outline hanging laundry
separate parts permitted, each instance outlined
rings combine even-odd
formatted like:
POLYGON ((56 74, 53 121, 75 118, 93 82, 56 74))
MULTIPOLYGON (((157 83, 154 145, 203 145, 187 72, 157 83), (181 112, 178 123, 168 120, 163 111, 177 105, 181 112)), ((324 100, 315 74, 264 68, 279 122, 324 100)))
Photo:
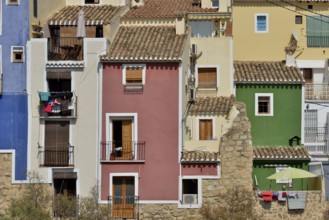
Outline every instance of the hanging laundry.
POLYGON ((40 101, 45 102, 47 102, 48 101, 51 94, 48 92, 38 92, 40 99, 40 101))
POLYGON ((45 104, 44 108, 44 112, 50 113, 51 111, 52 113, 52 109, 51 104, 45 104))
POLYGON ((61 105, 59 104, 54 104, 51 109, 51 112, 54 113, 60 113, 61 111, 61 105))

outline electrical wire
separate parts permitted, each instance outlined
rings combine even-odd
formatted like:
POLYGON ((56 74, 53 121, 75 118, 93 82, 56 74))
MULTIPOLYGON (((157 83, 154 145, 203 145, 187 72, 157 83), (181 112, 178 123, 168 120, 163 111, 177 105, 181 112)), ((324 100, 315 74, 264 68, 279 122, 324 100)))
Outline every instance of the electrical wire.
POLYGON ((293 6, 297 8, 302 9, 315 14, 328 18, 329 18, 329 16, 325 15, 322 14, 309 9, 303 8, 299 6, 295 5, 284 0, 280 0, 280 1, 292 6, 293 6))

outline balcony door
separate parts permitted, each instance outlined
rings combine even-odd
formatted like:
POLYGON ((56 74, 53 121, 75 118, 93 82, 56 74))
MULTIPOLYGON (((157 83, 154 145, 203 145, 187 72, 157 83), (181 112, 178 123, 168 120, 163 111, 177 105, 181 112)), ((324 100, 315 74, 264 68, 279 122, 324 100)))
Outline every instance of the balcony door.
POLYGON ((112 137, 112 152, 113 152, 116 159, 133 159, 134 155, 133 156, 132 141, 132 120, 113 120, 112 123, 112 132, 113 130, 112 137))
POLYGON ((113 189, 112 196, 113 194, 112 207, 112 216, 118 218, 134 218, 135 202, 135 188, 134 177, 113 177, 113 189))
POLYGON ((69 121, 45 121, 45 138, 44 161, 44 166, 69 166, 69 121))

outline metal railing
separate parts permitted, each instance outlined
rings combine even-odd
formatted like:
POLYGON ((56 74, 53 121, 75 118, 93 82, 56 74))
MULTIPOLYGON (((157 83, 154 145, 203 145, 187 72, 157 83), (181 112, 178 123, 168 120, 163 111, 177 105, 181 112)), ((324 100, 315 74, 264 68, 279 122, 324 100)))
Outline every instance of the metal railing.
POLYGON ((307 39, 307 46, 310 47, 329 47, 329 36, 309 36, 308 34, 307 39))
POLYGON ((60 146, 62 147, 54 146, 48 146, 42 147, 38 144, 38 154, 39 162, 40 166, 52 167, 59 166, 61 167, 74 166, 74 148, 75 147, 68 144, 68 146, 60 146))
POLYGON ((53 61, 65 60, 82 61, 83 59, 83 39, 75 37, 50 37, 48 41, 48 60, 53 61))
POLYGON ((327 84, 320 84, 306 83, 305 86, 305 99, 308 100, 329 100, 329 85, 327 84))
POLYGON ((304 130, 305 141, 304 142, 305 148, 311 153, 315 153, 315 152, 324 154, 329 152, 328 150, 327 141, 327 128, 323 127, 306 127, 304 130))
MULTIPOLYGON (((74 92, 49 92, 48 94, 50 95, 47 101, 42 100, 41 96, 40 95, 39 113, 40 117, 50 118, 53 117, 77 117, 77 97, 74 92)), ((39 95, 41 94, 39 91, 39 95)))
POLYGON ((145 160, 145 142, 141 141, 111 141, 109 142, 101 142, 101 149, 100 156, 102 161, 124 160, 145 160))
POLYGON ((126 219, 139 219, 139 197, 137 196, 109 196, 108 199, 109 208, 110 212, 110 216, 113 218, 126 219))

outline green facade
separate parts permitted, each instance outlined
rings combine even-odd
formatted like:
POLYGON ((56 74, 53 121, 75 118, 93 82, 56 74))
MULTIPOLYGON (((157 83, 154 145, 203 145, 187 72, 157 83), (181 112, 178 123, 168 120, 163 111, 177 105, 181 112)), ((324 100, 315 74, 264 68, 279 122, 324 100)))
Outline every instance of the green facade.
POLYGON ((284 185, 285 186, 287 190, 307 190, 308 188, 308 179, 293 179, 292 182, 292 187, 290 188, 287 187, 287 184, 283 183, 276 183, 276 180, 268 180, 267 177, 275 173, 276 173, 276 166, 280 164, 284 165, 288 165, 288 166, 305 170, 308 170, 308 165, 309 161, 301 161, 297 162, 289 161, 282 162, 284 161, 254 161, 253 168, 253 172, 252 176, 254 181, 254 186, 255 184, 255 179, 257 179, 258 187, 256 187, 260 190, 283 190, 284 185))
POLYGON ((289 146, 289 139, 295 136, 301 137, 302 92, 302 85, 279 85, 275 84, 271 85, 259 84, 236 84, 236 100, 246 103, 248 117, 251 123, 252 142, 253 146, 289 146), (255 93, 273 93, 273 116, 255 116, 255 93))

